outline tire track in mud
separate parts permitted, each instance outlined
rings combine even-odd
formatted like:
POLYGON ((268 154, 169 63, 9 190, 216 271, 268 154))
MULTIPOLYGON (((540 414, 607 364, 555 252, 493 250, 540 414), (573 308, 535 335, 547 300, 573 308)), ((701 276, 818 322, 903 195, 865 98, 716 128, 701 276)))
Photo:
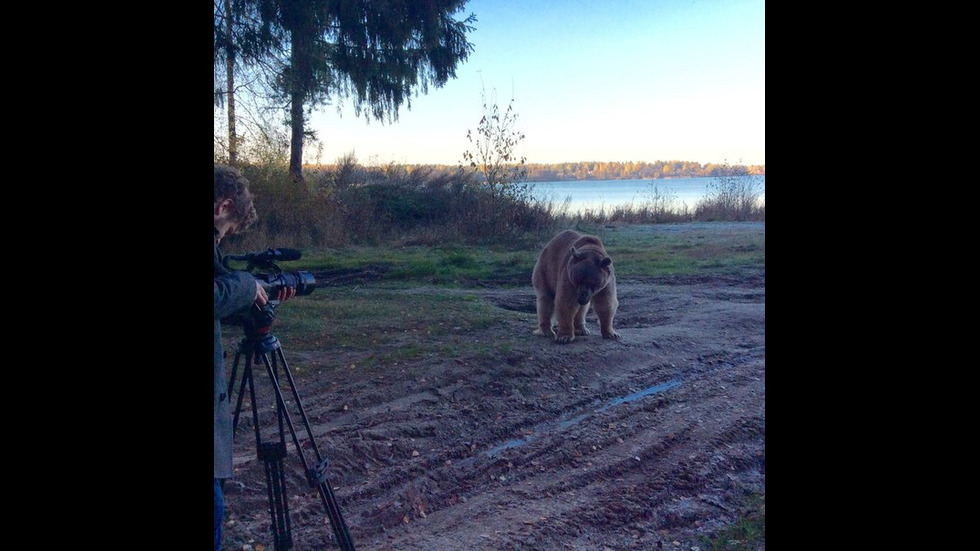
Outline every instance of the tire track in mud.
MULTIPOLYGON (((587 426, 529 444, 525 449, 512 449, 497 457, 477 456, 471 464, 452 473, 449 467, 425 474, 436 480, 452 480, 445 489, 424 481, 405 481, 405 488, 400 494, 407 504, 413 498, 427 507, 429 518, 437 518, 443 503, 446 508, 469 502, 473 521, 496 529, 490 532, 506 533, 507 538, 489 537, 486 542, 488 549, 496 545, 531 545, 546 534, 552 541, 573 540, 584 545, 598 544, 597 535, 620 527, 635 541, 634 533, 652 539, 660 529, 686 526, 698 517, 698 509, 717 508, 734 511, 737 506, 710 493, 711 481, 756 466, 757 460, 751 455, 738 461, 702 461, 729 453, 739 441, 755 438, 765 422, 756 416, 746 421, 735 415, 722 433, 711 437, 701 435, 698 421, 668 421, 672 417, 683 420, 684 400, 671 407, 669 398, 660 398, 646 405, 638 401, 618 412, 613 409, 596 416, 595 424, 611 427, 608 437, 595 438, 596 428, 587 426), (704 439, 706 446, 690 458, 690 442, 704 439), (499 486, 494 498, 485 497, 486 479, 499 486), (637 420, 631 407, 645 412, 637 420), (537 507, 541 501, 547 501, 547 507, 537 507), (607 482, 618 481, 610 488, 607 482)), ((409 549, 424 542, 410 538, 402 548, 409 549)), ((389 521, 408 511, 403 509, 392 515, 389 521)), ((699 409, 715 407, 710 402, 699 409)), ((599 538, 607 546, 610 541, 599 538)))
MULTIPOLYGON (((371 500, 385 495, 395 488, 400 498, 391 506, 383 506, 364 520, 387 529, 403 524, 405 520, 432 514, 481 492, 487 479, 508 486, 534 483, 535 493, 548 499, 553 496, 572 494, 597 485, 601 487, 608 479, 644 477, 645 469, 678 445, 689 443, 691 426, 683 426, 665 434, 666 414, 661 411, 674 399, 651 394, 620 404, 616 397, 590 412, 571 417, 567 414, 547 417, 548 434, 530 432, 534 440, 493 453, 498 447, 480 450, 495 443, 496 439, 487 438, 455 451, 447 450, 431 461, 422 462, 414 468, 393 468, 377 481, 373 491, 355 492, 354 500, 371 500), (548 474, 557 471, 562 475, 556 480, 548 482, 548 474)), ((684 481, 695 477, 690 472, 674 472, 661 473, 656 481, 635 481, 631 483, 637 496, 649 495, 655 489, 669 486, 675 491, 685 485, 684 481)), ((652 498, 644 497, 640 508, 621 504, 611 509, 628 519, 646 517, 652 498)), ((559 527, 582 515, 588 518, 585 509, 603 508, 603 504, 581 505, 553 523, 559 527)), ((683 383, 679 382, 663 390, 665 395, 683 383)), ((529 426, 529 421, 523 417, 516 425, 529 426)), ((615 501, 620 498, 619 492, 605 498, 615 501)), ((607 528, 611 523, 605 516, 601 520, 607 528)), ((549 525, 537 523, 538 530, 549 525)))

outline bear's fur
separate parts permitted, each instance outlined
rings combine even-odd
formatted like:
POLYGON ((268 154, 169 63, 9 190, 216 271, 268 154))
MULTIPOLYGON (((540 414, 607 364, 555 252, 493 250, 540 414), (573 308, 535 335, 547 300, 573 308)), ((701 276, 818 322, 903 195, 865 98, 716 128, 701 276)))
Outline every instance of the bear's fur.
POLYGON ((537 298, 538 329, 533 332, 537 336, 555 336, 556 342, 562 344, 572 342, 576 337, 590 334, 585 325, 585 317, 591 305, 599 320, 601 333, 604 338, 618 339, 621 335, 613 329, 613 321, 618 305, 615 274, 611 260, 598 237, 581 234, 572 230, 565 230, 554 237, 542 250, 533 270, 532 281, 537 298), (553 320, 557 320, 557 334, 553 329, 553 320))

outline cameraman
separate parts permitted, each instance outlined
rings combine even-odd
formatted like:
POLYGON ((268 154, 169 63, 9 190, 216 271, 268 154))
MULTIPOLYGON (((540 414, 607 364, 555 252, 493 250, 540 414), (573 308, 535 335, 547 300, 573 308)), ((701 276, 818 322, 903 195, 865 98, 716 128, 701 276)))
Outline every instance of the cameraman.
MULTIPOLYGON (((266 291, 249 272, 241 271, 229 271, 223 267, 218 246, 223 237, 246 230, 257 218, 248 181, 239 171, 231 167, 214 164, 214 410, 214 550, 220 551, 224 510, 224 503, 221 480, 232 476, 233 423, 225 372, 224 352, 221 340, 221 319, 248 309, 254 304, 262 308, 269 300, 266 291)), ((276 299, 285 301, 295 295, 295 288, 281 289, 276 299)))

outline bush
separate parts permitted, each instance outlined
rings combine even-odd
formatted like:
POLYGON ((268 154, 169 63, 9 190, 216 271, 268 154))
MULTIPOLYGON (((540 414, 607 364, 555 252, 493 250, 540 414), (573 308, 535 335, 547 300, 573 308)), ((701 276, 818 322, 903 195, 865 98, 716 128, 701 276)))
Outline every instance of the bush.
POLYGON ((494 197, 486 186, 481 185, 474 174, 458 170, 394 165, 364 168, 350 155, 339 160, 338 165, 317 167, 307 171, 306 184, 293 182, 286 165, 272 164, 242 166, 242 170, 251 182, 259 218, 250 232, 228 238, 237 250, 259 250, 270 247, 333 248, 349 245, 404 244, 436 244, 452 241, 460 243, 520 245, 523 239, 536 240, 535 234, 547 235, 555 228, 555 218, 547 207, 519 197, 494 197))
POLYGON ((746 167, 739 165, 732 166, 726 163, 722 168, 709 186, 708 196, 696 205, 694 216, 695 220, 712 221, 747 221, 752 220, 765 221, 765 211, 764 204, 760 204, 759 182, 756 176, 751 175, 746 167))

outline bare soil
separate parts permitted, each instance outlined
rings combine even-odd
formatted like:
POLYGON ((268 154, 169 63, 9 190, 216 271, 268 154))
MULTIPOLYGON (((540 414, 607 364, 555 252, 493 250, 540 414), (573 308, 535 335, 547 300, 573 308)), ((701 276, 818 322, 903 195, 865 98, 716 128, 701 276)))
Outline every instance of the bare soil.
MULTIPOLYGON (((744 516, 751 496, 764 496, 765 486, 765 274, 721 277, 619 278, 620 307, 614 323, 622 340, 601 339, 593 312, 586 320, 592 333, 564 346, 533 334, 533 289, 466 289, 498 307, 522 313, 509 322, 473 333, 472 339, 508 343, 509 352, 493 358, 443 356, 405 361, 403 369, 339 369, 327 376, 297 375, 296 384, 322 454, 329 460, 328 478, 358 550, 548 550, 703 549, 705 540, 744 516)), ((236 456, 237 476, 226 483, 226 549, 273 549, 266 486, 249 418, 239 428, 236 456)), ((294 550, 338 549, 319 491, 307 485, 299 457, 292 448, 285 464, 294 550)), ((340 365, 346 360, 335 351, 295 351, 283 348, 292 369, 319 353, 340 365)), ((426 287, 405 292, 448 293, 459 292, 426 287)), ((449 341, 450 333, 424 337, 449 341)))

